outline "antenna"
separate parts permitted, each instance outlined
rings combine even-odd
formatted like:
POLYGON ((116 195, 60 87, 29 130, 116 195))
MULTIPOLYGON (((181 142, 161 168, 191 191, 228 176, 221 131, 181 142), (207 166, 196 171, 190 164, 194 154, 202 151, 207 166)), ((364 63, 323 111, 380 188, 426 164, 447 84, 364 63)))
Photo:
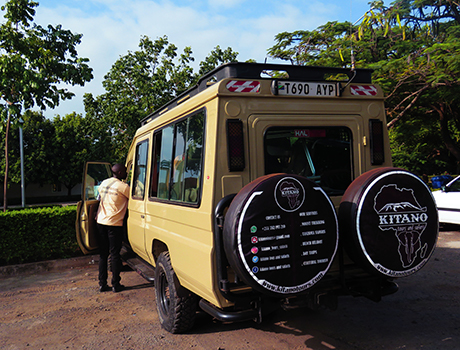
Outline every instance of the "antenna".
POLYGON ((352 0, 350 0, 350 29, 351 47, 351 70, 354 71, 355 69, 355 61, 354 52, 352 35, 353 33, 353 25, 355 24, 352 24, 352 0))

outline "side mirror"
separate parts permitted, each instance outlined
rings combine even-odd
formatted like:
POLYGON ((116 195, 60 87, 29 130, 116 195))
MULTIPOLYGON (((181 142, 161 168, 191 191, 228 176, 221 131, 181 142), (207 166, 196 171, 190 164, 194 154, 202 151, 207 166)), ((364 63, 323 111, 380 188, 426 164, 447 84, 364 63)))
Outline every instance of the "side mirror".
POLYGON ((444 185, 442 186, 441 187, 442 192, 448 192, 448 187, 444 185))

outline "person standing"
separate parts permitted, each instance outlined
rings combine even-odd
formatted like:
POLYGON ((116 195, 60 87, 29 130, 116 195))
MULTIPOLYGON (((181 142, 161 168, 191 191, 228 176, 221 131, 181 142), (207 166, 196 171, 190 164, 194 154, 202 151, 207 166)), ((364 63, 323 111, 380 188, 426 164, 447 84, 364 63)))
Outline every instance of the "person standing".
POLYGON ((98 189, 99 193, 98 198, 100 202, 96 217, 98 229, 98 241, 100 250, 99 271, 99 288, 100 292, 110 291, 110 287, 107 285, 108 273, 108 258, 110 254, 112 272, 112 292, 118 292, 126 288, 120 282, 121 278, 120 275, 122 264, 120 255, 124 230, 123 225, 128 204, 129 192, 129 185, 121 180, 127 179, 127 168, 122 164, 115 164, 112 168, 113 177, 104 180, 100 185, 98 189))

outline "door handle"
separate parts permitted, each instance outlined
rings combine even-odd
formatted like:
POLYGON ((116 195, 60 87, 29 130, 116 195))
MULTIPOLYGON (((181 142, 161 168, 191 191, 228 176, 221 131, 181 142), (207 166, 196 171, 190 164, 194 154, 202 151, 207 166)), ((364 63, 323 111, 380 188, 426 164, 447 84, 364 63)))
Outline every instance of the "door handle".
POLYGON ((144 219, 146 217, 143 215, 141 215, 141 218, 144 219))

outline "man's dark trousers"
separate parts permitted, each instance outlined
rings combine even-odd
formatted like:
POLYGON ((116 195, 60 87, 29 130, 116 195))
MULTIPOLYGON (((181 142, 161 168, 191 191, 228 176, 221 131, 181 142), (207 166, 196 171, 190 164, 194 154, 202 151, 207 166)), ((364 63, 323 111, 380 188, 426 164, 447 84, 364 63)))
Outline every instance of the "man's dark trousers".
POLYGON ((110 253, 112 275, 112 286, 120 285, 120 274, 122 266, 120 252, 122 247, 123 227, 121 226, 110 226, 98 224, 98 240, 100 252, 99 269, 99 285, 103 286, 107 285, 108 271, 107 273, 108 265, 108 258, 110 253))

